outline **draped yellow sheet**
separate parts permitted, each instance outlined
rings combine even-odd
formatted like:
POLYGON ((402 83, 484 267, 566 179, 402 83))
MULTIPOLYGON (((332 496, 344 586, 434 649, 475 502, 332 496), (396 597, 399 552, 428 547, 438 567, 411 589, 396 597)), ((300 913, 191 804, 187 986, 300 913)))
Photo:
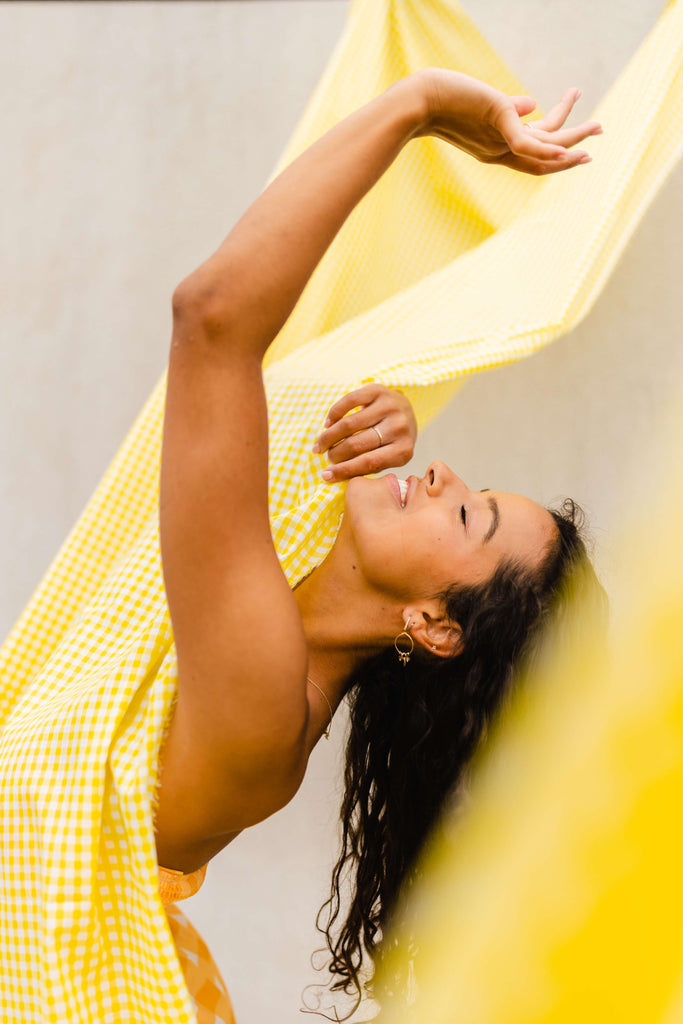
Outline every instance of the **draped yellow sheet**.
MULTIPOLYGON (((151 804, 159 743, 175 694, 176 664, 160 569, 156 501, 164 385, 162 380, 0 653, 0 765, 3 848, 0 944, 3 1019, 42 1022, 193 1021, 192 1012, 157 892, 151 804)), ((339 490, 319 483, 320 461, 307 451, 331 401, 370 375, 407 391, 423 424, 444 405, 464 375, 524 357, 572 327, 589 309, 645 209, 676 159, 683 143, 683 0, 673 0, 597 112, 606 134, 592 143, 594 165, 541 181, 476 164, 437 141, 414 142, 356 212, 324 260, 270 354, 266 375, 271 423, 271 495, 274 535, 284 569, 292 583, 319 561, 335 535, 342 502, 339 490)), ((452 0, 355 0, 343 36, 285 157, 286 162, 340 117, 404 73, 429 63, 457 67, 512 92, 525 92, 452 0)))

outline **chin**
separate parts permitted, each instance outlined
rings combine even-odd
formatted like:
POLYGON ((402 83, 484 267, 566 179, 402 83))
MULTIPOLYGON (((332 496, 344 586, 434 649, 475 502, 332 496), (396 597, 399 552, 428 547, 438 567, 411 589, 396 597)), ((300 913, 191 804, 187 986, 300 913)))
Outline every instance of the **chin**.
POLYGON ((345 493, 345 508, 352 504, 361 497, 366 492, 373 481, 365 477, 355 477, 347 482, 345 493))
POLYGON ((344 512, 345 518, 358 524, 372 522, 377 514, 376 501, 378 478, 354 477, 347 484, 345 492, 344 512))

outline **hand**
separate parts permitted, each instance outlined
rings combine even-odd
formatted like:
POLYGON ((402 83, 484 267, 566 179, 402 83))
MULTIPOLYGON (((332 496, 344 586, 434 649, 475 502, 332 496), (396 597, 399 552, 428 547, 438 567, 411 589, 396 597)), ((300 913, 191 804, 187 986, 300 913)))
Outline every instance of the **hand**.
POLYGON ((425 123, 418 133, 444 139, 483 162, 499 164, 534 175, 552 173, 589 162, 591 158, 585 151, 569 149, 590 136, 603 133, 599 122, 588 121, 574 128, 562 128, 581 92, 575 88, 569 89, 544 118, 524 124, 520 119, 536 110, 536 102, 530 96, 509 96, 479 80, 458 72, 432 68, 418 73, 421 77, 429 112, 425 123))
POLYGON ((327 452, 331 466, 322 473, 324 479, 329 482, 340 481, 404 465, 412 458, 417 432, 417 425, 411 404, 403 394, 376 383, 370 383, 345 395, 331 407, 323 430, 312 447, 315 454, 327 452))

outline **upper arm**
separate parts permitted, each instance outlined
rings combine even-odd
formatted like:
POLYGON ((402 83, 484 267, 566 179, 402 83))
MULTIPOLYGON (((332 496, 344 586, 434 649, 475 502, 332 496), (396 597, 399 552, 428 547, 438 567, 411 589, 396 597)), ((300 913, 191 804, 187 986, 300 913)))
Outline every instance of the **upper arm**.
POLYGON ((288 758, 296 759, 297 738, 304 732, 307 709, 305 692, 306 646, 300 616, 272 544, 268 511, 267 419, 260 361, 231 340, 229 320, 210 323, 185 303, 174 309, 174 331, 170 358, 162 456, 160 519, 163 572, 178 656, 179 692, 176 720, 183 733, 183 745, 191 744, 197 776, 212 786, 222 786, 231 776, 255 779, 280 756, 285 772, 299 768, 285 765, 288 758))

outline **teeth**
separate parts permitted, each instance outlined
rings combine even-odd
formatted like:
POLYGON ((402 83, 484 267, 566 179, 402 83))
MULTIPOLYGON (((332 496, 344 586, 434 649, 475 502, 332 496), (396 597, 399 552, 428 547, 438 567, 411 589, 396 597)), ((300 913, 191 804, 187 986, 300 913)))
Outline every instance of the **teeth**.
POLYGON ((405 507, 409 484, 404 480, 398 478, 398 483, 400 491, 401 505, 403 507, 405 507))

